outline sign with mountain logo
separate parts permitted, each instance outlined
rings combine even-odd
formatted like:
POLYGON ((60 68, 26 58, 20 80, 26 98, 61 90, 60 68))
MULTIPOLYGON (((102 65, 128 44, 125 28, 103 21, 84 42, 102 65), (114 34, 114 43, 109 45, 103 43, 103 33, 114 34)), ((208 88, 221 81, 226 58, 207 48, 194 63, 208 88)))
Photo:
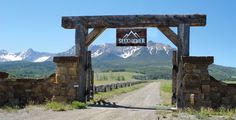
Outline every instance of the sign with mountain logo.
POLYGON ((116 29, 116 45, 119 46, 147 46, 147 30, 145 29, 116 29))

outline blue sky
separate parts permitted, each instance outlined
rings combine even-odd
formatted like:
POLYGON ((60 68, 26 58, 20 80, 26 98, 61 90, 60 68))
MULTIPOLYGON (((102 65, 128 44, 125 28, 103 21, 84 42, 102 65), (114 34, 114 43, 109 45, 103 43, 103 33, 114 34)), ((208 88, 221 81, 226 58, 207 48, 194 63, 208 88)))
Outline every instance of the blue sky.
MULTIPOLYGON (((95 15, 118 15, 141 14, 191 14, 198 13, 207 14, 207 27, 195 27, 191 28, 190 49, 190 54, 194 56, 215 56, 215 63, 217 64, 236 67, 236 57, 235 55, 236 51, 235 47, 236 41, 235 37, 236 31, 236 13, 235 0, 68 0, 64 2, 57 0, 0 0, 0 50, 3 49, 13 52, 17 52, 26 50, 31 47, 35 50, 55 53, 64 51, 70 48, 74 45, 74 30, 63 29, 61 26, 61 16, 72 16, 95 15)), ((101 44, 106 42, 113 43, 115 42, 115 29, 108 29, 92 44, 101 44)), ((148 31, 148 39, 156 42, 160 42, 172 45, 156 28, 150 28, 148 31)))

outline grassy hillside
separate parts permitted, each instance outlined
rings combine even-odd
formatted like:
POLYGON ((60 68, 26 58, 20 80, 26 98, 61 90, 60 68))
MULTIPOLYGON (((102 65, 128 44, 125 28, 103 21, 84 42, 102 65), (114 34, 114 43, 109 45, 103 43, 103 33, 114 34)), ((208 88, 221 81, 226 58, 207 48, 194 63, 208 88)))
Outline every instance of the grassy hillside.
MULTIPOLYGON (((172 70, 171 61, 155 60, 143 60, 139 59, 135 60, 125 60, 119 59, 121 60, 106 60, 102 61, 98 60, 93 60, 93 68, 95 71, 95 79, 99 80, 99 79, 107 80, 105 79, 114 80, 140 79, 144 80, 147 79, 171 79, 172 70), (113 72, 117 72, 115 73, 113 75, 113 72)), ((39 78, 46 77, 53 73, 55 70, 55 64, 52 62, 33 63, 31 62, 6 62, 4 63, 0 63, 0 71, 4 71, 10 73, 11 78, 12 77, 23 78, 39 78)), ((236 80, 236 68, 220 66, 221 65, 214 65, 214 64, 209 67, 209 73, 217 79, 220 80, 236 80)))
POLYGON ((55 64, 54 64, 51 62, 34 63, 30 62, 7 62, 1 63, 0 61, 0 71, 2 71, 10 73, 10 77, 17 78, 41 78, 46 77, 54 73, 55 69, 55 64))

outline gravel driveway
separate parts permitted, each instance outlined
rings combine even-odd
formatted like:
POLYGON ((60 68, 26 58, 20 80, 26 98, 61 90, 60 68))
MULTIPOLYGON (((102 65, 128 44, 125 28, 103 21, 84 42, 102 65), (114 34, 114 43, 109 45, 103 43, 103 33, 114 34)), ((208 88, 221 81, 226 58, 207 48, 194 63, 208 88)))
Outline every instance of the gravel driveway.
POLYGON ((136 90, 132 92, 120 95, 108 100, 110 102, 116 102, 117 107, 89 107, 88 109, 80 110, 72 110, 61 112, 56 112, 49 110, 44 110, 46 109, 40 107, 28 108, 23 109, 16 112, 11 113, 3 112, 5 111, 0 111, 0 120, 155 120, 157 119, 156 110, 155 111, 156 104, 160 103, 160 90, 159 92, 160 83, 158 82, 153 82, 140 89, 136 90))

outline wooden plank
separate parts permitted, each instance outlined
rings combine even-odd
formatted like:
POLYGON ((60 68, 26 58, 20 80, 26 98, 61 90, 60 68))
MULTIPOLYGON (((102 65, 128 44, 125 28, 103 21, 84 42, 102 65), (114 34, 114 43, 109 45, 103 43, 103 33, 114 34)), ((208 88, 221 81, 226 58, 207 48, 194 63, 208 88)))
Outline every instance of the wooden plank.
POLYGON ((177 40, 178 38, 175 32, 173 31, 168 27, 158 27, 158 29, 171 41, 176 47, 177 45, 177 40))
POLYGON ((103 33, 103 32, 106 28, 107 27, 103 27, 101 28, 95 28, 90 32, 86 38, 86 46, 89 46, 99 35, 103 33))
POLYGON ((86 59, 87 47, 85 46, 85 42, 87 34, 88 34, 88 30, 82 23, 78 23, 75 34, 76 53, 76 56, 79 56, 79 62, 78 66, 79 70, 78 69, 79 74, 78 72, 79 78, 79 101, 84 102, 86 102, 86 70, 85 72, 86 64, 86 59))
POLYGON ((62 27, 66 28, 67 29, 75 29, 78 23, 82 20, 85 22, 88 28, 93 28, 102 27, 113 28, 132 27, 158 27, 163 26, 174 27, 178 27, 179 24, 184 24, 182 23, 188 24, 191 26, 205 26, 206 24, 206 15, 200 14, 193 14, 189 15, 127 15, 107 16, 68 16, 62 17, 62 27))

